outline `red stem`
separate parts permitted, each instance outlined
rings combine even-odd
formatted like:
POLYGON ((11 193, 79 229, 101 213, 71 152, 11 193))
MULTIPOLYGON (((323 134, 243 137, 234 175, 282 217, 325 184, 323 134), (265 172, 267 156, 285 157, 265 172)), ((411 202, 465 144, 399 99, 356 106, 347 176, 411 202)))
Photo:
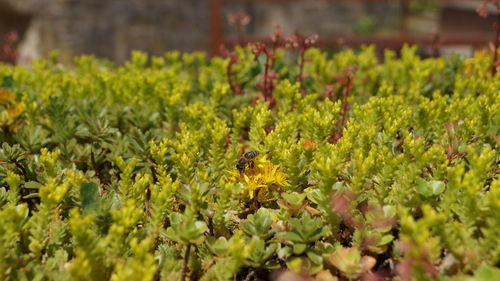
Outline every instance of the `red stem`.
POLYGON ((299 66, 299 72, 298 76, 296 80, 300 82, 301 82, 301 88, 302 86, 302 80, 304 64, 305 58, 304 59, 305 49, 302 49, 299 57, 300 61, 299 66))
POLYGON ((342 130, 343 126, 347 123, 347 117, 346 119, 348 108, 349 110, 348 97, 351 85, 352 78, 349 76, 347 78, 347 81, 343 90, 343 96, 344 98, 342 104, 341 113, 340 111, 341 118, 340 123, 338 127, 338 129, 342 130))
MULTIPOLYGON (((276 53, 276 49, 277 49, 279 45, 280 38, 279 35, 273 43, 272 48, 272 53, 271 53, 273 56, 273 58, 276 53)), ((270 66, 274 69, 274 66, 275 60, 273 59, 270 66)))
MULTIPOLYGON (((342 92, 343 98, 342 105, 341 109, 339 113, 340 119, 336 123, 336 127, 334 132, 330 139, 330 143, 336 144, 343 134, 343 128, 347 122, 347 113, 349 108, 348 99, 349 94, 352 89, 352 82, 353 78, 352 73, 346 72, 342 75, 345 75, 345 82, 340 82, 342 86, 342 92)), ((350 70, 345 70, 348 71, 350 70)))
POLYGON ((266 55, 265 69, 264 76, 264 91, 266 99, 271 97, 270 96, 268 82, 268 77, 269 59, 269 55, 266 51, 265 55, 266 55))

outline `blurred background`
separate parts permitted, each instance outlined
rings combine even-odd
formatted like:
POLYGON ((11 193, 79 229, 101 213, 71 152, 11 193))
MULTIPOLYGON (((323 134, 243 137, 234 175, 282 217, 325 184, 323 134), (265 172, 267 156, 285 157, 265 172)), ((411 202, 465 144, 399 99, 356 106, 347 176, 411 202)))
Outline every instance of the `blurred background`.
POLYGON ((318 43, 321 47, 333 50, 365 44, 375 44, 379 50, 384 48, 399 49, 405 42, 419 44, 422 56, 444 55, 455 52, 470 56, 474 49, 486 47, 496 37, 492 25, 496 20, 496 10, 490 6, 489 17, 483 18, 475 11, 485 0, 444 0, 440 1, 418 0, 251 0, 0 0, 0 60, 28 64, 32 59, 45 56, 55 49, 60 50, 62 58, 68 60, 75 55, 91 54, 120 63, 127 59, 132 50, 141 50, 156 55, 161 55, 170 50, 189 51, 204 51, 214 55, 218 53, 221 44, 228 46, 259 40, 266 41, 277 25, 283 26, 283 33, 299 32, 304 35, 318 34, 320 39, 318 43))

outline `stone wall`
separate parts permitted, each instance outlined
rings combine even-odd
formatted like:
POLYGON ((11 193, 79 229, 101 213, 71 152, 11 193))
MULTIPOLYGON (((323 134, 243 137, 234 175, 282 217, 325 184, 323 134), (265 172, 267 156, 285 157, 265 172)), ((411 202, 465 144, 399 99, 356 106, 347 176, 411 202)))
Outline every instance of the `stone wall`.
MULTIPOLYGON (((260 2, 243 4, 239 3, 229 3, 225 5, 225 12, 245 11, 251 15, 252 21, 248 28, 250 34, 258 36, 266 36, 271 33, 276 25, 282 25, 289 32, 297 31, 304 34, 311 34, 316 33, 322 36, 328 36, 342 34, 350 35, 356 33, 356 27, 365 15, 370 15, 373 22, 373 28, 379 30, 387 28, 396 30, 400 23, 400 4, 396 1, 383 2, 341 1, 298 1, 288 2, 285 1, 281 2, 272 2, 264 3, 260 2)), ((230 35, 232 30, 226 25, 225 33, 230 35)))
MULTIPOLYGON (((13 19, 0 24, 5 29, 16 29, 21 33, 22 41, 20 47, 21 61, 28 61, 32 58, 45 55, 54 49, 59 49, 64 57, 68 58, 80 54, 93 54, 120 62, 124 61, 134 49, 146 51, 152 54, 161 54, 168 50, 176 49, 184 51, 204 50, 208 51, 210 47, 210 0, 0 0, 0 13, 22 15, 17 18, 22 24, 12 25, 13 19)), ((287 3, 225 3, 223 12, 244 11, 252 16, 250 31, 254 36, 267 36, 277 24, 285 26, 288 32, 297 30, 306 34, 315 33, 326 35, 340 32, 351 33, 353 25, 362 13, 375 12, 377 23, 383 24, 397 19, 398 4, 380 4, 376 5, 354 1, 342 1, 335 3, 328 1, 307 1, 287 3)), ((223 17, 225 35, 231 35, 232 30, 223 17)))
POLYGON ((162 54, 167 50, 178 49, 186 51, 207 50, 209 46, 209 24, 208 1, 191 0, 43 0, 0 0, 0 8, 10 14, 27 14, 28 28, 24 30, 20 30, 24 39, 20 47, 22 59, 27 59, 41 55, 45 55, 54 49, 59 49, 64 57, 69 57, 80 54, 93 54, 120 62, 124 61, 129 55, 131 50, 136 49, 146 51, 152 54, 162 54))
MULTIPOLYGON (((20 63, 28 63, 30 59, 46 55, 53 49, 60 49, 63 58, 67 59, 80 54, 92 54, 119 62, 126 60, 132 50, 142 50, 159 56, 168 50, 192 51, 196 50, 209 51, 211 42, 210 33, 210 0, 0 0, 0 39, 8 30, 15 30, 20 33, 21 41, 19 48, 21 54, 20 63)), ((247 12, 253 19, 247 27, 248 35, 259 37, 268 36, 278 24, 284 27, 286 32, 298 31, 306 35, 316 33, 325 38, 340 34, 351 35, 359 32, 360 23, 369 23, 374 32, 381 34, 396 33, 401 22, 401 1, 328 1, 319 1, 245 2, 231 3, 227 0, 222 10, 224 15, 233 12, 247 12)), ((228 37, 235 36, 235 29, 229 26, 226 17, 223 17, 223 34, 228 37)), ((477 0, 461 0, 460 7, 467 3, 473 8, 478 4, 477 0)), ((420 20, 414 26, 423 28, 425 32, 432 31, 429 25, 422 25, 420 20)), ((413 34, 419 28, 410 30, 413 34)))

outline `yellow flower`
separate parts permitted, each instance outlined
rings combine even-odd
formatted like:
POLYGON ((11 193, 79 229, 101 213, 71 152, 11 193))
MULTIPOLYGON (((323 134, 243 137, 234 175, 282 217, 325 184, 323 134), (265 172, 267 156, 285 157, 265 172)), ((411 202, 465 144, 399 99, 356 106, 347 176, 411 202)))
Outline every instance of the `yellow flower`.
POLYGON ((279 166, 273 164, 265 156, 261 156, 254 159, 254 168, 247 168, 241 172, 236 169, 230 170, 228 179, 233 182, 240 182, 244 187, 245 192, 252 200, 257 193, 257 201, 261 202, 268 201, 267 197, 269 190, 271 190, 289 186, 285 176, 279 166))
POLYGON ((7 90, 1 89, 0 90, 0 104, 9 103, 13 102, 15 99, 15 94, 12 92, 7 90))
MULTIPOLYGON (((25 104, 23 102, 12 104, 7 102, 6 106, 1 106, 0 109, 0 125, 3 125, 8 127, 10 131, 15 131, 17 127, 20 123, 20 121, 18 117, 24 112, 25 108, 25 104)), ((1 98, 0 100, 0 105, 1 103, 1 98)))

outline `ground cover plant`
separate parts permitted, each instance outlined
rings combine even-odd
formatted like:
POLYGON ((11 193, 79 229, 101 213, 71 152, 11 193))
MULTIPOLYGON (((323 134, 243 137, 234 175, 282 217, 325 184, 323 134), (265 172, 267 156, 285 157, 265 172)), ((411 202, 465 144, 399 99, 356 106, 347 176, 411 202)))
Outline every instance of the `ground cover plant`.
POLYGON ((32 69, 0 64, 0 280, 467 280, 500 280, 500 187, 499 174, 500 75, 491 73, 491 54, 483 51, 468 59, 457 57, 420 59, 414 47, 405 46, 399 54, 387 50, 381 63, 371 46, 357 51, 349 49, 330 55, 312 47, 317 37, 275 35, 271 45, 256 44, 246 48, 224 49, 225 57, 206 58, 202 53, 181 54, 175 51, 156 58, 136 51, 122 67, 88 56, 77 57, 73 67, 58 64, 57 55, 35 62, 32 69))

